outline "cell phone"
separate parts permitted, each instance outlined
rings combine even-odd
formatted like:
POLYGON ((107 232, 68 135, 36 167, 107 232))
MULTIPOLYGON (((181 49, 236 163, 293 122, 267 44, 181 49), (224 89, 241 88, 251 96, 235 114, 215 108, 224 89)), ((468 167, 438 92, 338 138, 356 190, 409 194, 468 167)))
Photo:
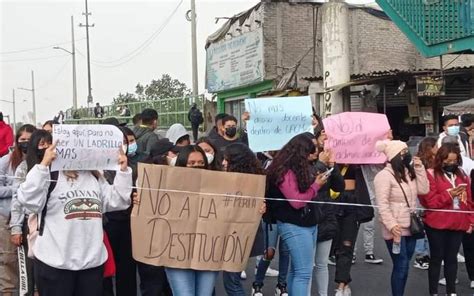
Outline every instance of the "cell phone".
POLYGON ((468 184, 463 183, 461 184, 460 184, 456 187, 462 187, 467 188, 468 184))
POLYGON ((328 178, 331 174, 334 169, 334 167, 333 167, 329 169, 323 173, 323 177, 326 178, 328 178))

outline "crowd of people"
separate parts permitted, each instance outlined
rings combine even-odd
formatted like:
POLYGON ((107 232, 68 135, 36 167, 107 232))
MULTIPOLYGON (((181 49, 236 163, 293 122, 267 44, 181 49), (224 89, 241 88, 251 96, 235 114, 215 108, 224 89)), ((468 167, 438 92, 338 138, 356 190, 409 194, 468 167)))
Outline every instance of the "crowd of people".
MULTIPOLYGON (((131 213, 132 205, 141 203, 135 189, 138 162, 196 169, 266 175, 266 205, 259 210, 262 218, 251 255, 257 257, 254 277, 240 272, 222 272, 225 291, 230 296, 252 295, 262 296, 266 276, 278 276, 275 295, 281 296, 296 295, 334 295, 330 292, 328 264, 335 265, 335 296, 351 296, 351 267, 355 260, 355 247, 358 234, 362 228, 366 263, 382 263, 373 253, 374 217, 378 217, 393 267, 390 279, 392 296, 404 295, 412 257, 415 255, 415 267, 428 270, 429 295, 438 295, 440 271, 444 263, 444 283, 447 294, 455 294, 459 251, 462 243, 469 277, 474 289, 474 223, 471 175, 474 165, 471 156, 474 122, 472 116, 462 116, 462 123, 457 116, 444 116, 443 133, 437 138, 427 137, 419 144, 417 156, 411 154, 406 143, 393 139, 391 131, 373 148, 387 156, 385 165, 352 164, 336 163, 334 153, 324 145, 328 138, 321 118, 313 113, 313 131, 296 135, 278 151, 255 153, 250 150, 245 125, 251 114, 243 113, 241 129, 237 117, 227 114, 216 114, 214 127, 207 136, 197 139, 197 129, 193 128, 193 141, 182 124, 172 124, 163 139, 157 134, 158 114, 154 109, 146 109, 133 117, 133 127, 122 126, 115 117, 104 119, 102 124, 114 124, 122 131, 125 144, 118 157, 119 171, 70 171, 50 172, 50 166, 56 157, 56 148, 51 135, 53 121, 47 121, 41 129, 24 124, 16 132, 11 152, 7 149, 0 161, 0 295, 17 295, 19 273, 17 247, 23 246, 28 256, 26 263, 28 295, 61 296, 137 295, 138 289, 143 296, 173 295, 182 296, 215 295, 215 283, 220 272, 155 266, 135 261, 132 255, 131 213), (252 277, 252 291, 244 290, 241 279, 252 277), (279 254, 278 271, 269 268, 271 261, 279 254), (88 207, 87 218, 75 209, 88 207), (425 208, 422 215, 416 209, 425 208), (316 287, 312 288, 313 277, 316 287)), ((192 109, 188 117, 197 127, 203 120, 192 109)))

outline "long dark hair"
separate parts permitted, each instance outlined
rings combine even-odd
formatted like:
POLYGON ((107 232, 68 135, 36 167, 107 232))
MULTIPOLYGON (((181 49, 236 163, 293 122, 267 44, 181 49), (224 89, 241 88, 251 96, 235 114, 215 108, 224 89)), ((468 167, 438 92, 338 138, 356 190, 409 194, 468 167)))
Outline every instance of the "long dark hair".
POLYGON ((228 145, 225 149, 224 154, 224 158, 227 162, 227 172, 233 172, 264 175, 264 172, 260 163, 253 152, 245 145, 241 143, 235 143, 228 145))
POLYGON ((453 153, 457 155, 457 162, 458 168, 455 173, 458 177, 464 178, 466 176, 465 175, 461 169, 462 163, 462 157, 461 157, 459 145, 454 143, 444 143, 439 149, 435 157, 434 166, 434 171, 436 176, 442 176, 444 175, 443 168, 443 161, 448 158, 449 154, 453 153))
POLYGON ((208 137, 202 137, 198 139, 198 141, 194 144, 198 145, 201 143, 205 143, 211 147, 214 151, 214 159, 211 164, 210 162, 209 164, 209 169, 212 170, 219 170, 219 172, 222 168, 222 160, 223 158, 221 153, 220 152, 208 137))
POLYGON ((432 151, 433 147, 437 146, 437 139, 433 137, 425 137, 419 144, 419 146, 417 155, 421 160, 426 169, 430 169, 434 167, 434 163, 435 155, 432 151))
POLYGON ((277 154, 267 170, 268 180, 271 184, 278 186, 282 183, 284 175, 290 170, 296 175, 299 192, 306 192, 314 181, 314 176, 311 172, 312 170, 310 162, 308 159, 309 155, 316 152, 316 148, 310 137, 304 134, 300 134, 292 138, 277 154))
POLYGON ((33 125, 29 124, 24 124, 26 125, 23 125, 17 130, 15 140, 15 145, 14 150, 13 150, 9 161, 10 163, 11 168, 12 168, 14 172, 16 169, 23 160, 24 155, 19 146, 19 139, 24 132, 33 133, 36 129, 33 125))
POLYGON ((390 163, 394 172, 395 178, 400 184, 403 180, 403 182, 408 183, 408 181, 406 177, 406 171, 404 170, 408 170, 408 174, 411 180, 413 180, 416 178, 416 174, 414 169, 413 166, 408 166, 408 167, 403 163, 401 154, 400 153, 393 157, 390 161, 390 163))
POLYGON ((179 167, 187 167, 187 165, 188 159, 190 154, 194 152, 198 152, 202 154, 204 161, 204 169, 209 169, 209 165, 205 153, 202 148, 196 145, 189 145, 181 148, 180 153, 179 151, 178 157, 176 161, 176 166, 179 167))
POLYGON ((42 130, 38 130, 34 131, 31 137, 28 148, 26 157, 27 167, 29 172, 35 165, 40 163, 43 159, 38 156, 38 146, 41 141, 47 142, 47 143, 51 144, 52 142, 52 135, 48 132, 44 130, 40 129, 42 130))

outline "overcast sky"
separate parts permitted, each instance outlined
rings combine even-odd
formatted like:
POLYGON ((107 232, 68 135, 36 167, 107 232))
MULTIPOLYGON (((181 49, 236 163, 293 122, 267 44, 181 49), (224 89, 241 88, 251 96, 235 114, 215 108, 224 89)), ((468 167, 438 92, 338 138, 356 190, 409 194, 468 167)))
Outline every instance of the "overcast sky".
MULTIPOLYGON (((146 84, 166 73, 184 82, 191 88, 191 39, 190 24, 185 18, 185 13, 190 7, 190 0, 119 1, 99 0, 89 0, 90 22, 96 25, 90 29, 92 92, 94 101, 106 105, 120 92, 134 92, 136 83, 146 84), (176 12, 159 34, 160 30, 176 8, 176 12), (156 36, 153 41, 140 48, 152 35, 156 36)), ((84 1, 31 1, 18 0, 10 1, 0 0, 1 19, 0 64, 0 100, 12 100, 12 88, 31 88, 31 69, 35 74, 37 120, 41 122, 50 119, 60 110, 65 110, 72 106, 72 58, 68 53, 51 48, 56 45, 71 50, 71 36, 70 15, 74 16, 75 26, 78 102, 78 106, 85 106, 87 101, 87 78, 85 28, 79 28, 79 23, 85 23, 84 12, 84 1)), ((205 51, 203 46, 206 38, 225 22, 215 23, 215 16, 230 16, 254 6, 259 0, 197 0, 197 20, 199 83, 200 94, 204 92, 205 51)), ((26 114, 32 110, 31 91, 16 90, 17 112, 17 121, 23 121, 26 114)), ((12 104, 0 101, 0 109, 5 115, 12 114, 12 104)), ((351 3, 370 3, 374 1, 355 0, 351 3)))

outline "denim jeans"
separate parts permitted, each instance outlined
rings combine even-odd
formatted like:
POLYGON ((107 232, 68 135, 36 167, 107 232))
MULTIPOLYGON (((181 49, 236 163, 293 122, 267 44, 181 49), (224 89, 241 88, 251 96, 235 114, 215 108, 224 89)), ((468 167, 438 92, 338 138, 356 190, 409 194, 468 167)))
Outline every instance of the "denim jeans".
POLYGON ((289 295, 308 295, 309 291, 309 286, 311 279, 314 261, 317 235, 317 226, 303 227, 289 223, 285 223, 278 221, 278 232, 283 242, 288 248, 290 256, 290 267, 288 279, 288 289, 289 295))
MULTIPOLYGON (((279 246, 279 274, 277 279, 279 284, 286 284, 289 265, 289 254, 287 246, 282 242, 280 237, 278 248, 279 246)), ((265 242, 265 246, 271 249, 276 250, 277 244, 279 238, 278 233, 278 228, 277 224, 272 224, 267 227, 267 223, 263 222, 264 238, 265 242)), ((262 259, 257 261, 257 269, 255 277, 255 283, 259 284, 263 286, 263 280, 264 282, 266 272, 272 260, 266 260, 263 256, 262 259)))
POLYGON ((415 251, 415 255, 416 257, 420 257, 429 256, 430 254, 429 244, 426 235, 425 237, 416 241, 415 251))
MULTIPOLYGON (((315 257, 315 271, 314 271, 316 287, 316 296, 327 296, 328 294, 329 273, 328 266, 328 259, 329 259, 332 242, 332 240, 326 240, 328 241, 317 242, 316 246, 315 257)), ((311 294, 311 280, 310 282, 308 296, 312 295, 311 294)))
POLYGON ((392 249, 393 244, 393 240, 386 240, 386 244, 393 263, 391 278, 391 287, 393 296, 403 296, 405 287, 407 280, 409 268, 410 261, 413 255, 416 243, 416 239, 410 236, 403 236, 401 240, 400 247, 400 254, 393 254, 392 249))
POLYGON ((218 273, 217 271, 203 271, 188 269, 182 269, 170 268, 166 267, 166 273, 174 296, 212 296, 216 280, 218 273))
POLYGON ((246 294, 241 282, 241 272, 229 272, 223 271, 223 282, 225 290, 228 296, 246 296, 246 294))

